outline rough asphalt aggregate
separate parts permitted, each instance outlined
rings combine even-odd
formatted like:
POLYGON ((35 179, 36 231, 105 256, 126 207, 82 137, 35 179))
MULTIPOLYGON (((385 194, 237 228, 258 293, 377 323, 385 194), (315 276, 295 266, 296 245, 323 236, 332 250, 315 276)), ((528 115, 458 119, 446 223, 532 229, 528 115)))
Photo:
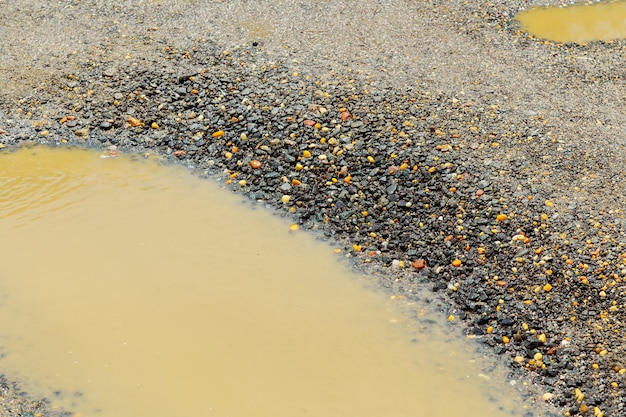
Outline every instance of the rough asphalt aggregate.
MULTIPOLYGON (((490 55, 506 61, 490 78, 472 50, 465 56, 442 59, 440 50, 432 49, 429 62, 412 65, 392 53, 374 52, 367 62, 356 56, 346 59, 314 49, 305 54, 299 47, 277 47, 271 39, 281 33, 249 30, 240 43, 228 43, 233 34, 219 33, 168 42, 168 35, 140 19, 142 10, 124 10, 99 2, 51 12, 82 15, 88 12, 109 19, 124 11, 127 20, 137 19, 137 35, 124 42, 151 50, 150 54, 123 55, 118 43, 105 39, 89 53, 68 54, 28 68, 7 65, 0 86, 0 144, 5 152, 27 143, 91 146, 110 152, 155 153, 204 176, 216 176, 234 191, 270 206, 300 225, 336 242, 360 269, 375 271, 381 285, 413 298, 426 286, 451 322, 460 324, 508 365, 513 375, 531 380, 541 394, 528 397, 529 402, 546 402, 556 414, 567 415, 623 416, 625 412, 626 361, 625 333, 626 245, 622 213, 624 174, 626 48, 624 41, 562 44, 540 40, 519 30, 512 18, 523 5, 513 2, 486 4, 471 1, 461 4, 401 2, 421 10, 429 24, 447 21, 445 28, 486 58, 490 55), (526 57, 523 77, 510 65, 526 57), (45 77, 30 74, 41 70, 45 77)), ((5 415, 47 414, 44 404, 16 394, 12 384, 2 380, 0 408, 5 415)), ((443 28, 430 26, 438 37, 443 28)))

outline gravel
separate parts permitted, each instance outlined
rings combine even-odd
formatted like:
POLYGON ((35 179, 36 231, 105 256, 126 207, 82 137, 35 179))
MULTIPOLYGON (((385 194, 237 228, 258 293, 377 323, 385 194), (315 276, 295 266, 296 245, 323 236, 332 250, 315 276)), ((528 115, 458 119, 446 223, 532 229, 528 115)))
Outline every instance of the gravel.
MULTIPOLYGON (((367 1, 356 13, 349 4, 295 2, 287 14, 279 1, 252 10, 247 2, 215 2, 213 9, 200 5, 111 5, 106 1, 68 6, 18 2, 36 24, 64 17, 84 24, 85 41, 68 53, 58 54, 54 42, 35 50, 28 66, 21 65, 15 47, 4 42, 0 50, 7 59, 0 74, 0 144, 7 148, 33 141, 57 146, 72 145, 156 153, 203 176, 215 177, 242 193, 340 245, 344 252, 383 286, 412 298, 427 298, 506 363, 514 376, 533 381, 555 413, 624 416, 624 359, 626 253, 622 212, 626 122, 626 43, 622 41, 562 45, 535 39, 519 29, 511 18, 525 4, 509 1, 486 3, 471 0, 465 3, 392 1, 385 9, 367 1), (152 21, 168 7, 168 22, 152 21), (209 29, 195 31, 201 18, 209 29), (424 286, 435 294, 424 296, 424 286)), ((9 24, 0 33, 0 40, 11 34, 9 24)), ((16 11, 0 11, 0 21, 16 11)), ((528 402, 543 401, 534 394, 528 402)), ((536 415, 545 413, 538 403, 536 415)))

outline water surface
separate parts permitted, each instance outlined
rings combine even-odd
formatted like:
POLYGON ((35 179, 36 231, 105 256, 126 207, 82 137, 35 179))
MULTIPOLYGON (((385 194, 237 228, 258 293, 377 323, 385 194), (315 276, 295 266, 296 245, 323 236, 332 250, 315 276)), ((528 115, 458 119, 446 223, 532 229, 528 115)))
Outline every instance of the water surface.
POLYGON ((521 12, 515 17, 522 25, 523 29, 538 37, 560 42, 573 42, 582 43, 597 40, 607 41, 626 38, 626 1, 599 3, 588 5, 578 5, 567 7, 556 7, 536 8, 521 12))

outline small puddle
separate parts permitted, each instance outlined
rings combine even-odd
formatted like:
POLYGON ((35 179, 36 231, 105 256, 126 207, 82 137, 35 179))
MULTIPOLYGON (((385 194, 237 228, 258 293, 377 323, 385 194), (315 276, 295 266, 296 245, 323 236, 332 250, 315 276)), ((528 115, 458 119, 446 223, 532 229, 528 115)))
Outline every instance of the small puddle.
POLYGON ((0 315, 4 318, 0 334, 1 371, 34 395, 48 395, 54 408, 69 410, 80 416, 127 417, 140 415, 153 417, 190 416, 399 416, 516 416, 523 410, 520 396, 497 370, 482 376, 484 362, 472 343, 438 329, 445 324, 407 301, 397 301, 365 288, 365 281, 345 270, 329 246, 317 242, 307 234, 289 232, 289 222, 241 203, 241 199, 210 181, 196 179, 183 170, 128 156, 103 159, 93 150, 35 147, 0 153, 0 227, 2 262, 0 269, 0 315))
POLYGON ((585 5, 578 5, 567 7, 556 7, 536 8, 519 12, 516 18, 521 24, 523 29, 537 37, 559 42, 573 42, 582 43, 595 40, 601 40, 606 41, 620 39, 626 39, 626 1, 620 1, 585 5))

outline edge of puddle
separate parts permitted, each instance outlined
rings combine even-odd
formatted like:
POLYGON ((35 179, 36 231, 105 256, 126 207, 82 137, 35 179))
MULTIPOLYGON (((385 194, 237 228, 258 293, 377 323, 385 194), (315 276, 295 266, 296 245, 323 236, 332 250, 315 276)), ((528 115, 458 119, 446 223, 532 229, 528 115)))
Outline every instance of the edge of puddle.
MULTIPOLYGON (((481 342, 481 336, 467 335, 469 329, 463 321, 458 319, 456 307, 440 292, 434 292, 427 288, 430 282, 416 279, 411 270, 395 269, 396 279, 389 280, 389 269, 373 263, 364 262, 365 255, 358 257, 340 254, 336 260, 341 266, 354 273, 360 284, 367 289, 387 297, 389 303, 393 303, 407 321, 406 329, 408 338, 412 335, 427 337, 439 331, 448 340, 466 338, 463 342, 471 353, 481 360, 481 368, 484 372, 478 376, 484 378, 484 390, 501 388, 500 394, 507 392, 518 397, 525 402, 514 410, 509 410, 510 415, 525 416, 539 415, 543 416, 556 415, 541 400, 541 393, 519 369, 509 366, 481 342), (403 285, 405 277, 412 277, 412 282, 407 286, 403 285), (424 315, 420 316, 416 313, 415 304, 419 305, 424 315), (500 379, 506 386, 496 387, 500 379)), ((254 209, 259 209, 285 220, 289 218, 288 213, 280 212, 270 205, 252 200, 237 192, 237 188, 219 183, 226 177, 218 172, 202 171, 168 159, 151 151, 138 150, 131 153, 122 152, 129 158, 144 160, 149 159, 154 163, 181 170, 185 175, 211 181, 224 192, 229 192, 237 196, 242 204, 249 205, 254 209)), ((69 147, 107 153, 112 152, 95 143, 84 146, 72 144, 53 146, 34 143, 23 143, 16 146, 4 147, 0 152, 11 152, 25 147, 30 148, 41 146, 56 148, 69 147)), ((331 248, 339 248, 344 242, 325 236, 317 230, 300 230, 313 239, 331 248)), ((5 387, 14 387, 23 398, 31 398, 33 393, 20 391, 20 381, 4 382, 4 375, 0 374, 0 382, 5 387)), ((66 410, 46 410, 45 415, 51 416, 72 414, 66 410)), ((47 406, 48 399, 32 402, 35 411, 47 406)), ((489 395, 484 398, 492 403, 499 404, 501 395, 489 395)))

